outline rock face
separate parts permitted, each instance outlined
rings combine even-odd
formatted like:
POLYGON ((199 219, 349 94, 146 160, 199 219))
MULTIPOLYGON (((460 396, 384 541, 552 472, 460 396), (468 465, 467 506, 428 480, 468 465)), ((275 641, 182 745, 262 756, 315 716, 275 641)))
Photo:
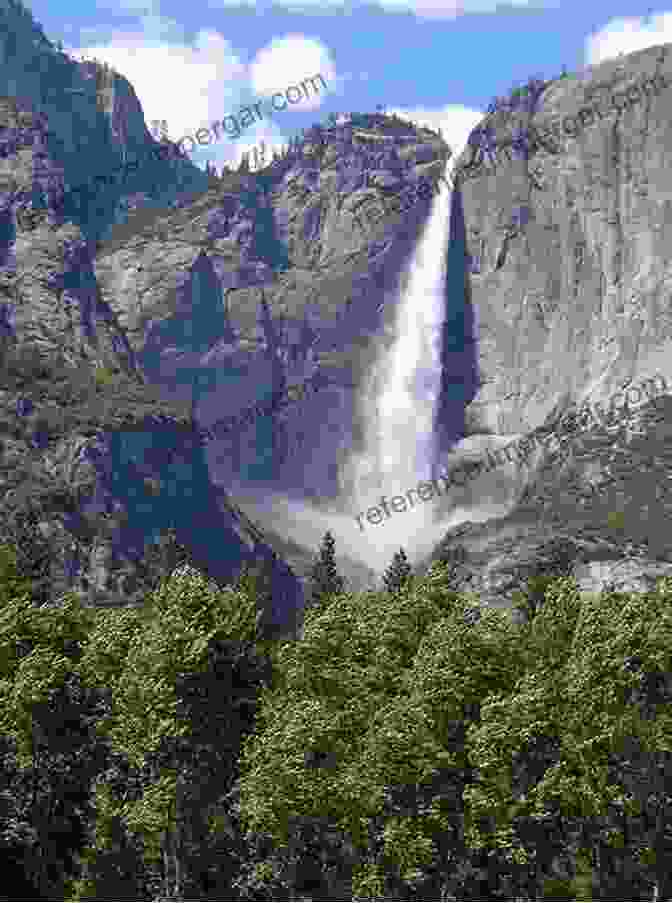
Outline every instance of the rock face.
MULTIPOLYGON (((483 154, 470 147, 458 163, 462 168, 461 199, 469 265, 469 301, 473 314, 481 386, 466 409, 471 435, 451 452, 478 456, 479 448, 527 433, 577 405, 611 407, 610 399, 625 385, 639 384, 659 374, 671 385, 670 326, 669 160, 672 144, 668 126, 672 102, 672 60, 669 45, 642 51, 545 86, 534 108, 495 112, 483 123, 500 149, 520 130, 541 137, 523 153, 501 158, 468 178, 469 162, 483 154), (568 118, 575 137, 550 128, 568 118)), ((649 399, 643 392, 640 402, 618 411, 611 424, 588 424, 551 454, 540 456, 533 467, 507 465, 452 494, 443 511, 466 501, 476 510, 487 501, 509 499, 510 511, 496 520, 462 527, 448 535, 471 551, 473 586, 494 601, 509 598, 512 573, 551 537, 576 539, 580 549, 574 573, 585 590, 599 589, 600 580, 637 590, 650 577, 670 571, 670 539, 669 445, 670 409, 668 397, 649 399), (622 525, 613 526, 614 515, 621 515, 622 525)))
POLYGON ((313 498, 333 498, 341 487, 339 469, 363 429, 360 407, 369 365, 375 356, 385 325, 390 324, 401 270, 409 258, 427 214, 437 171, 427 172, 427 160, 441 160, 446 147, 392 121, 385 132, 365 133, 354 119, 332 129, 314 127, 291 153, 257 175, 232 178, 185 210, 169 213, 141 239, 102 242, 96 258, 96 275, 103 297, 114 309, 147 376, 171 396, 195 402, 198 422, 205 429, 220 420, 306 382, 318 369, 323 377, 323 389, 304 393, 295 403, 209 444, 208 463, 215 482, 226 487, 238 479, 313 498), (401 221, 388 211, 375 227, 366 220, 362 208, 383 210, 391 197, 409 199, 409 210, 401 221), (414 201, 419 187, 428 188, 424 196, 414 201))
MULTIPOLYGON (((93 604, 130 604, 142 598, 137 562, 169 527, 210 576, 227 582, 244 562, 265 561, 274 575, 273 621, 287 625, 303 604, 302 584, 276 550, 301 563, 306 556, 276 534, 271 541, 237 506, 230 490, 240 482, 319 502, 334 499, 343 488, 343 464, 361 446, 371 364, 389 343, 400 280, 425 222, 448 148, 438 137, 389 116, 352 114, 329 128, 314 126, 292 150, 259 173, 209 178, 165 145, 160 159, 130 84, 96 63, 76 64, 53 48, 27 15, 10 6, 0 11, 3 75, 12 89, 0 112, 0 316, 3 513, 32 502, 57 553, 50 565, 52 597, 73 588, 93 604), (50 78, 31 79, 40 66, 50 78)), ((609 112, 609 95, 655 78, 672 81, 666 46, 640 52, 569 78, 537 84, 527 99, 492 113, 484 123, 496 145, 525 149, 477 174, 472 147, 459 163, 463 176, 452 202, 440 403, 435 426, 443 459, 475 455, 554 420, 576 404, 603 402, 625 383, 660 374, 672 382, 667 296, 669 88, 643 91, 637 103, 609 112), (602 114, 571 137, 548 127, 598 100, 602 114)), ((461 504, 473 517, 446 538, 470 551, 471 583, 495 604, 503 604, 541 544, 570 538, 577 544, 576 572, 587 589, 608 578, 640 586, 667 561, 667 401, 659 398, 621 414, 620 423, 586 427, 569 445, 499 469, 446 496, 441 515, 461 504), (485 520, 486 504, 500 513, 485 520)))
MULTIPOLYGON (((243 563, 265 562, 273 577, 274 595, 270 623, 288 623, 302 603, 302 585, 266 542, 261 532, 209 479, 189 405, 160 396, 149 383, 117 315, 101 294, 94 269, 97 242, 120 220, 138 221, 132 210, 177 209, 206 188, 209 180, 187 160, 151 158, 157 146, 146 130, 140 104, 127 80, 95 63, 76 64, 50 46, 25 10, 11 3, 0 9, 1 73, 15 94, 0 103, 0 370, 0 522, 4 539, 18 536, 9 526, 30 521, 37 531, 18 533, 19 539, 42 539, 50 555, 42 576, 47 602, 73 590, 95 605, 135 604, 142 600, 141 559, 166 530, 174 527, 178 540, 188 547, 192 561, 222 583, 230 581, 243 563), (120 180, 94 179, 115 166, 120 180), (122 164, 131 157, 142 161, 135 170, 122 164)), ((207 311, 195 321, 195 329, 212 330, 207 311)), ((195 265, 194 280, 203 274, 195 265)))
POLYGON ((93 61, 77 63, 52 46, 24 8, 5 3, 0 10, 0 77, 8 89, 0 107, 2 134, 0 141, 0 189, 3 207, 11 204, 21 231, 29 231, 44 222, 54 226, 69 222, 76 224, 90 242, 105 236, 113 224, 123 220, 130 209, 182 204, 207 188, 208 178, 187 160, 179 156, 173 147, 156 144, 147 131, 139 102, 129 82, 106 65, 93 61))
POLYGON ((471 302, 478 314, 478 367, 487 384, 474 399, 485 427, 495 433, 519 433, 535 428, 563 399, 600 401, 609 398, 626 381, 663 371, 669 334, 668 241, 665 232, 671 183, 665 161, 670 150, 668 123, 672 102, 672 60, 666 47, 637 52, 624 61, 603 63, 574 78, 562 79, 546 87, 532 116, 526 111, 491 116, 494 139, 502 148, 518 126, 539 135, 550 133, 550 123, 576 119, 579 110, 595 108, 601 112, 573 138, 563 133, 553 146, 532 146, 528 154, 508 162, 502 159, 492 173, 462 181, 462 202, 468 255, 479 261, 478 272, 471 274, 471 302), (643 84, 639 100, 620 110, 610 101, 643 84))

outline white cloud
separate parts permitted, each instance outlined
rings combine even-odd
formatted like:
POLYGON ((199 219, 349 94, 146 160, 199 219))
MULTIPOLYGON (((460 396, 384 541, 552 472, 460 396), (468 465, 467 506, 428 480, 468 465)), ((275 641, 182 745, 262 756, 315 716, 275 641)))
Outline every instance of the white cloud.
POLYGON ((672 42, 672 11, 639 18, 633 17, 624 17, 613 20, 586 40, 585 57, 588 65, 594 65, 603 61, 650 47, 672 42))
POLYGON ((467 139, 471 131, 483 118, 485 113, 481 111, 459 105, 448 105, 442 108, 434 109, 421 107, 397 108, 385 107, 385 112, 389 115, 393 113, 420 126, 424 126, 435 130, 440 129, 443 138, 451 148, 453 153, 451 158, 453 162, 460 156, 466 146, 467 139))
MULTIPOLYGON (((249 68, 251 87, 255 96, 270 99, 275 92, 284 91, 287 87, 300 85, 304 79, 322 74, 331 93, 338 88, 340 81, 336 74, 336 67, 330 52, 321 41, 298 34, 289 34, 281 38, 276 38, 259 50, 249 68)), ((303 99, 294 109, 303 112, 318 109, 328 96, 322 87, 319 92, 310 91, 311 96, 303 99)), ((288 105, 287 110, 293 109, 288 105)))

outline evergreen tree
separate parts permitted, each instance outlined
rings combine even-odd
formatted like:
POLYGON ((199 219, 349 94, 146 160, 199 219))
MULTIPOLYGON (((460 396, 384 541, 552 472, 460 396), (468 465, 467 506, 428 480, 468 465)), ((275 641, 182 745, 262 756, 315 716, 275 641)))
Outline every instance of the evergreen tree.
MULTIPOLYGON (((28 583, 31 595, 35 604, 43 604, 49 601, 51 585, 51 563, 56 554, 53 543, 42 534, 39 525, 41 520, 46 519, 40 510, 37 488, 33 486, 34 498, 4 511, 4 521, 0 526, 0 538, 5 546, 9 547, 14 558, 19 579, 28 583)), ((66 514, 73 514, 73 499, 63 495, 63 509, 66 514)), ((54 498, 62 498, 55 493, 54 498)))
POLYGON ((526 581, 524 589, 514 592, 513 599, 516 604, 515 608, 527 622, 532 620, 544 603, 546 591, 556 577, 572 576, 574 563, 579 559, 579 550, 575 543, 568 539, 557 538, 544 543, 537 551, 535 561, 529 566, 519 566, 517 575, 526 581))
POLYGON ((270 559, 258 558, 251 562, 245 562, 237 575, 234 585, 236 590, 247 593, 248 598, 253 599, 256 605, 257 611, 267 612, 272 609, 273 596, 272 587, 272 564, 270 559))
POLYGON ((397 592, 404 588, 411 574, 411 566, 402 547, 394 555, 391 563, 383 577, 383 581, 388 592, 397 592))
POLYGON ((337 572, 334 553, 335 541, 331 532, 327 531, 324 536, 321 544, 318 557, 312 569, 310 577, 311 585, 310 606, 319 605, 330 595, 343 592, 345 581, 337 572))
POLYGON ((448 585, 453 591, 458 591, 466 576, 465 564, 467 559, 467 552, 465 546, 458 544, 451 545, 449 541, 445 540, 439 544, 437 556, 435 560, 448 567, 448 585))
POLYGON ((159 587, 162 581, 169 580, 174 571, 186 565, 194 567, 190 554, 187 548, 178 542, 175 528, 171 527, 161 531, 159 537, 146 547, 143 557, 136 565, 135 575, 141 589, 145 593, 152 592, 159 587))

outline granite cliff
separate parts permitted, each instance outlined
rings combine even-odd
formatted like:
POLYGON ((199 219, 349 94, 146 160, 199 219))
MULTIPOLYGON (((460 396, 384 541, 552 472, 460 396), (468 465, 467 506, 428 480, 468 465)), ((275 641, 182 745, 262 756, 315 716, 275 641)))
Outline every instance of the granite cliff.
MULTIPOLYGON (((670 184, 668 160, 672 149, 669 119, 672 102, 670 46, 665 44, 607 62, 546 86, 533 109, 496 110, 483 121, 498 146, 509 145, 517 133, 548 134, 550 125, 592 107, 601 111, 574 137, 528 143, 528 151, 462 182, 460 196, 468 269, 468 302, 473 314, 481 386, 466 408, 470 436, 452 448, 453 457, 475 457, 583 405, 608 407, 618 390, 660 374, 670 385, 670 184), (650 93, 640 89, 642 84, 664 86, 650 93)), ((670 569, 670 405, 669 396, 648 399, 643 393, 638 403, 621 406, 605 422, 566 432, 561 448, 532 460, 533 466, 511 463, 456 490, 442 503, 445 514, 456 504, 477 510, 484 503, 502 503, 502 515, 485 523, 462 524, 445 538, 463 544, 471 555, 470 584, 493 603, 507 599, 546 542, 573 542, 575 549, 574 573, 584 590, 599 590, 603 582, 638 591, 670 569)), ((465 168, 475 155, 470 148, 457 163, 465 168)))

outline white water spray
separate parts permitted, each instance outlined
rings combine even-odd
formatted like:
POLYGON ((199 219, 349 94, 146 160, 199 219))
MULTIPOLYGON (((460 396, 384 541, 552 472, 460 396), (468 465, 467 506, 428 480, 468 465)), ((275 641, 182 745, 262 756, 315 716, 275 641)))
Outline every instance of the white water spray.
POLYGON ((446 184, 439 182, 439 188, 433 199, 430 213, 409 265, 402 279, 403 290, 398 304, 393 345, 380 361, 373 374, 374 390, 365 411, 366 433, 364 451, 350 461, 352 502, 374 489, 390 490, 396 485, 401 493, 421 480, 431 479, 431 466, 434 454, 433 419, 441 381, 441 335, 445 312, 446 294, 445 290, 451 192, 446 184))

